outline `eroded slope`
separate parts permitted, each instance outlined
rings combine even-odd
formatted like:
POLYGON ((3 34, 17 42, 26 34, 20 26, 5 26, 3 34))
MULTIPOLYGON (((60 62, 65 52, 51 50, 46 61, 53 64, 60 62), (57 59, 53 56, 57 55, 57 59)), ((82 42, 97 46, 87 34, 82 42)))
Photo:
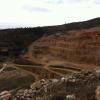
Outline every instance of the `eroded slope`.
POLYGON ((40 62, 44 64, 48 64, 51 65, 56 63, 56 64, 60 63, 61 64, 66 62, 76 65, 74 64, 78 64, 79 68, 81 64, 85 65, 84 64, 88 66, 90 64, 92 69, 92 66, 96 66, 100 65, 100 28, 98 27, 94 27, 96 28, 84 29, 78 30, 68 31, 57 33, 53 35, 47 36, 45 36, 30 45, 29 50, 29 51, 26 56, 29 57, 29 58, 31 61, 40 62))

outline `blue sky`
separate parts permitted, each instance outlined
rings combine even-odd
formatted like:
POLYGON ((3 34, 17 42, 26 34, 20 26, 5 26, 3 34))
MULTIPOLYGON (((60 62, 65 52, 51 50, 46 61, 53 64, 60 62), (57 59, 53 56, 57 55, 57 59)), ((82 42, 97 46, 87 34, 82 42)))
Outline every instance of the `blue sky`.
POLYGON ((63 24, 71 22, 83 21, 86 20, 98 17, 100 17, 100 0, 0 0, 0 28, 9 28, 22 27, 26 27, 43 26, 54 25, 63 24))

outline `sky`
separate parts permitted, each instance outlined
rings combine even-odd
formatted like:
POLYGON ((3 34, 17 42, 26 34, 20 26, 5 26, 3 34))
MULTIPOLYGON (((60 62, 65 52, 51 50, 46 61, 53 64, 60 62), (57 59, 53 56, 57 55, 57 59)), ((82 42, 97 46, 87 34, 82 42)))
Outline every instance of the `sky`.
POLYGON ((24 27, 32 27, 41 26, 58 25, 73 22, 83 21, 86 20, 98 17, 100 17, 100 0, 0 0, 0 28, 7 28, 24 27))

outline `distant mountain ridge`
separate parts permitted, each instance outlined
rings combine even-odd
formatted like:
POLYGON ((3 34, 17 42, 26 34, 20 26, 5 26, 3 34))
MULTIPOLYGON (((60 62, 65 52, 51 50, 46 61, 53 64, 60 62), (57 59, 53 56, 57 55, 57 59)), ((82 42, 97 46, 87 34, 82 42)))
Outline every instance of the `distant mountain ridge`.
MULTIPOLYGON (((78 22, 74 22, 61 25, 49 26, 45 26, 41 28, 47 27, 45 28, 49 27, 50 28, 62 26, 66 25, 68 30, 70 30, 71 28, 71 30, 76 28, 77 27, 77 28, 81 28, 82 29, 87 27, 85 26, 87 26, 91 28, 91 27, 100 26, 100 17, 96 18, 84 21, 78 22), (73 27, 74 28, 71 27, 72 25, 73 27), (90 26, 88 26, 88 25, 89 25, 90 26), (75 26, 76 26, 76 27, 75 27, 75 26)), ((11 28, 13 29, 9 28, 11 29, 7 28, 9 29, 0 29, 0 31, 14 30, 15 30, 18 29, 16 30, 21 29, 27 29, 25 28, 11 28)), ((34 27, 32 28, 26 28, 29 29, 35 29, 39 27, 34 27)))
POLYGON ((0 30, 0 41, 10 41, 14 42, 11 40, 16 40, 16 37, 18 41, 18 38, 20 42, 20 39, 23 39, 22 37, 24 37, 24 39, 26 39, 28 38, 28 34, 31 38, 31 36, 35 37, 32 39, 34 40, 40 37, 45 34, 51 34, 56 32, 60 32, 61 30, 61 32, 66 31, 73 30, 86 29, 94 27, 99 27, 100 25, 100 18, 94 18, 96 19, 92 19, 87 21, 79 22, 75 22, 61 25, 53 26, 38 27, 28 28, 23 28, 9 29, 4 29, 0 30), (9 34, 9 36, 6 35, 9 34), (12 35, 13 39, 11 37, 12 35), (3 37, 4 34, 4 39, 3 37), (25 34, 25 37, 24 36, 25 34))

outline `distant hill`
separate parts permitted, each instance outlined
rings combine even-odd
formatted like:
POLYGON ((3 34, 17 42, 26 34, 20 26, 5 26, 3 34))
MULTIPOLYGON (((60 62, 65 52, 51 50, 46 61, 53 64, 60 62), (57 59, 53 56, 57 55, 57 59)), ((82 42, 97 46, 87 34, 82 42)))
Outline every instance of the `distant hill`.
POLYGON ((86 29, 94 27, 99 27, 100 25, 100 18, 96 18, 94 19, 82 22, 78 22, 61 25, 55 26, 38 27, 32 28, 24 28, 8 29, 0 30, 0 42, 7 42, 11 43, 12 42, 16 44, 17 43, 19 43, 21 45, 26 46, 30 44, 32 42, 38 39, 44 35, 48 35, 58 33, 56 32, 61 32, 73 30, 86 29))
MULTIPOLYGON (((89 65, 90 65, 89 67, 92 68, 96 66, 100 66, 100 25, 100 19, 98 18, 99 19, 95 19, 83 22, 69 24, 65 25, 67 27, 62 30, 64 31, 57 31, 48 35, 49 36, 44 36, 39 39, 35 41, 30 45, 27 53, 26 56, 28 58, 32 61, 40 62, 47 65, 51 65, 61 63, 62 65, 62 62, 67 63, 66 66, 69 64, 71 64, 71 66, 78 67, 88 68, 88 64, 89 65)), ((64 25, 63 26, 64 28, 64 25)))
POLYGON ((3 47, 9 48, 10 55, 16 56, 16 55, 18 56, 23 53, 27 55, 24 56, 28 56, 28 59, 33 60, 34 58, 34 57, 40 61, 44 62, 41 60, 43 59, 45 63, 45 61, 50 61, 50 59, 56 59, 61 60, 61 59, 65 61, 74 62, 87 63, 87 64, 91 63, 95 64, 99 63, 99 56, 100 44, 99 46, 100 40, 99 42, 100 36, 100 18, 96 18, 86 21, 82 22, 78 22, 66 24, 55 26, 38 27, 32 28, 26 28, 8 29, 0 30, 0 48, 2 48, 4 44, 5 46, 3 47), (96 60, 96 61, 94 60, 95 58, 96 60))

